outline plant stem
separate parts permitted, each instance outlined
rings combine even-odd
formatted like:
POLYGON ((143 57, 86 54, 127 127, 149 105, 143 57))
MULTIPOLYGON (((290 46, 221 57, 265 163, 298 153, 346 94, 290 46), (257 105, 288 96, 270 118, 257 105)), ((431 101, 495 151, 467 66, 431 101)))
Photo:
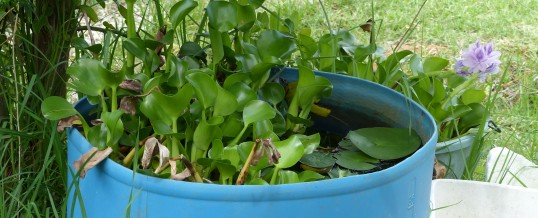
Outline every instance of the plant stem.
POLYGON ((244 127, 238 135, 229 143, 228 142, 228 146, 231 146, 236 145, 247 129, 248 127, 248 125, 245 125, 244 127))
POLYGON ((108 108, 105 100, 103 94, 100 94, 100 98, 102 106, 102 112, 104 113, 108 112, 108 108))
POLYGON ((247 174, 252 161, 252 159, 258 147, 258 145, 260 142, 258 138, 253 146, 247 159, 236 181, 236 185, 243 185, 247 174))
POLYGON ((160 1, 161 0, 154 0, 155 7, 158 21, 159 25, 159 28, 162 28, 164 26, 164 22, 163 17, 160 6, 161 6, 160 1))
POLYGON ((276 181, 277 175, 279 172, 280 168, 279 168, 275 166, 274 171, 273 169, 273 173, 270 183, 272 185, 274 185, 276 181))
POLYGON ((113 112, 117 110, 117 87, 112 87, 111 104, 111 112, 113 112))
MULTIPOLYGON (((172 151, 171 155, 172 157, 176 157, 180 155, 179 149, 178 142, 176 138, 172 136, 172 151)), ((175 121, 173 122, 172 123, 172 130, 174 133, 175 135, 178 131, 177 122, 175 121)))
MULTIPOLYGON (((130 0, 132 1, 126 1, 127 7, 127 37, 128 39, 135 38, 136 36, 136 28, 134 20, 134 6, 135 0, 130 0)), ((127 52, 127 62, 126 60, 127 68, 127 74, 129 75, 133 75, 134 73, 134 58, 135 58, 133 54, 129 52, 127 52)))

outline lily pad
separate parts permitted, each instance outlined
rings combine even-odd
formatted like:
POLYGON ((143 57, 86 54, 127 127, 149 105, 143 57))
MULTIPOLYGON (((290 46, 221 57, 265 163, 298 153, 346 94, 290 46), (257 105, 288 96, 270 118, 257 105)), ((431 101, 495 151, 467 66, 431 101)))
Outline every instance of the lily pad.
POLYGON ((315 152, 308 154, 302 156, 300 160, 301 163, 315 168, 324 168, 333 166, 336 162, 336 160, 331 153, 319 152, 315 151, 315 152))
POLYGON ((337 164, 348 169, 355 170, 370 170, 376 167, 375 165, 369 163, 376 162, 376 160, 369 157, 361 152, 345 151, 341 151, 335 155, 337 164))
POLYGON ((418 149, 421 143, 420 137, 418 135, 414 130, 406 128, 373 127, 375 128, 364 128, 349 132, 347 136, 355 146, 368 155, 375 158, 385 160, 389 160, 401 158, 410 155, 418 149))

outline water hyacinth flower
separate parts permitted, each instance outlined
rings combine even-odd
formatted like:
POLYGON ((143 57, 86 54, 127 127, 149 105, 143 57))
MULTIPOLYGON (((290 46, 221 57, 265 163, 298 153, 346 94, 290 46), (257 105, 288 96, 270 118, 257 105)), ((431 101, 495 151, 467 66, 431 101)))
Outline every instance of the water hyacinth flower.
POLYGON ((493 50, 493 43, 488 43, 482 46, 479 39, 476 43, 469 45, 468 49, 463 52, 462 58, 458 59, 457 60, 454 67, 456 73, 462 76, 468 76, 477 73, 481 74, 478 77, 481 82, 484 82, 488 74, 495 74, 499 72, 499 66, 501 62, 499 58, 502 54, 498 51, 493 50))

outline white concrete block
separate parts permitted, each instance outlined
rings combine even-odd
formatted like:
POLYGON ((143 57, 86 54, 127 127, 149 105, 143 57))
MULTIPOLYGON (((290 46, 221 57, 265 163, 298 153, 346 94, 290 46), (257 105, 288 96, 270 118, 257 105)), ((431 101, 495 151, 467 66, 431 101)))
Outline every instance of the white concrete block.
POLYGON ((514 152, 507 148, 499 147, 491 149, 487 157, 486 168, 486 180, 493 183, 506 184, 516 186, 520 186, 538 189, 538 166, 521 155, 514 152))

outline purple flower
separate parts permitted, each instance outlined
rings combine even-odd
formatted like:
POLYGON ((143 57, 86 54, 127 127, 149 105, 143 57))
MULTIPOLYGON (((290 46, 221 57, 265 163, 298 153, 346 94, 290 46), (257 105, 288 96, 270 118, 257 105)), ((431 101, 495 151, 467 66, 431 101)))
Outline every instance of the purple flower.
POLYGON ((477 73, 481 73, 478 77, 482 83, 484 82, 487 75, 490 74, 496 74, 499 70, 499 66, 501 62, 499 59, 502 53, 493 50, 493 43, 489 43, 481 46, 479 39, 476 43, 469 45, 468 49, 464 51, 462 58, 457 60, 454 67, 456 73, 462 76, 468 76, 477 73))

